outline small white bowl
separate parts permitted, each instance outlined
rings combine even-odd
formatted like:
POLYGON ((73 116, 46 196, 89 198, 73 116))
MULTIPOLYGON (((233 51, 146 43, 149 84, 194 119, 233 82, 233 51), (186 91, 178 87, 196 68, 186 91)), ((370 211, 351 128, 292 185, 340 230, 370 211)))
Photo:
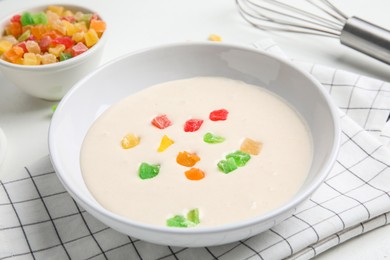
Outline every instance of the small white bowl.
POLYGON ((59 178, 72 197, 95 217, 118 231, 143 240, 159 244, 175 246, 192 247, 219 245, 246 238, 267 230, 293 214, 297 206, 310 197, 325 179, 335 161, 340 139, 340 129, 337 111, 322 86, 309 75, 288 62, 252 48, 218 43, 209 43, 188 43, 167 45, 140 51, 119 58, 101 67, 76 84, 60 103, 53 117, 49 132, 49 146, 52 162, 59 178), (309 174, 302 188, 288 203, 266 214, 236 223, 214 227, 203 227, 183 229, 155 226, 133 221, 117 215, 105 209, 92 197, 85 184, 80 169, 80 149, 87 131, 98 116, 111 105, 129 95, 155 84, 173 80, 196 77, 198 76, 213 76, 230 78, 265 87, 283 98, 299 112, 307 123, 312 134, 314 156, 309 174))
MULTIPOLYGON (((107 30, 95 45, 87 51, 73 58, 60 62, 52 64, 33 66, 20 65, 11 63, 0 58, 0 69, 5 77, 15 85, 31 96, 48 100, 60 100, 77 81, 97 67, 100 63, 100 61, 107 38, 107 30)), ((32 13, 43 11, 49 5, 42 5, 35 7, 22 10, 13 13, 0 21, 0 32, 3 34, 5 27, 13 15, 22 13, 28 11, 32 13)), ((80 11, 88 13, 97 13, 94 10, 83 6, 63 4, 56 4, 63 6, 67 9, 76 11, 80 11)), ((98 13, 99 17, 103 20, 105 19, 98 13)))

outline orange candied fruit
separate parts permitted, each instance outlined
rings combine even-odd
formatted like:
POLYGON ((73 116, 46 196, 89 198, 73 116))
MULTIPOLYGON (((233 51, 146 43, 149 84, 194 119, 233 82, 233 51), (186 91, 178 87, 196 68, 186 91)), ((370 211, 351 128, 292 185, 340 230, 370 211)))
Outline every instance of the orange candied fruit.
POLYGON ((241 151, 252 155, 258 155, 261 151, 263 144, 262 142, 256 141, 249 138, 245 138, 240 148, 241 151))
POLYGON ((96 31, 98 33, 103 33, 106 29, 106 23, 104 21, 100 20, 92 19, 90 25, 90 29, 92 29, 96 31))
POLYGON ((18 64, 23 64, 23 58, 24 51, 22 47, 17 46, 13 46, 10 50, 6 51, 3 55, 5 58, 7 60, 13 63, 18 64))
POLYGON ((190 153, 186 151, 182 152, 179 152, 178 156, 177 154, 176 162, 179 164, 183 166, 190 167, 194 166, 199 160, 200 162, 200 157, 199 157, 194 153, 190 153))
POLYGON ((185 175, 187 179, 192 180, 200 180, 204 178, 205 176, 205 174, 201 169, 197 168, 192 168, 186 171, 185 170, 185 175))

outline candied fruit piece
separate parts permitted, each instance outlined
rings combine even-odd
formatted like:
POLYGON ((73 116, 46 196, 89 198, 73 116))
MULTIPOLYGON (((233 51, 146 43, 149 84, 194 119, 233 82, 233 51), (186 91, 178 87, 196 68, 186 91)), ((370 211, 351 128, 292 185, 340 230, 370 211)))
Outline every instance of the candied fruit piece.
POLYGON ((164 129, 172 125, 172 123, 165 114, 164 115, 160 115, 155 117, 151 122, 154 126, 160 129, 164 129))
POLYGON ((76 32, 77 34, 78 30, 73 23, 72 23, 67 20, 62 20, 63 25, 66 27, 66 35, 69 36, 73 36, 76 32))
POLYGON ((140 143, 140 138, 137 136, 133 134, 128 134, 124 136, 121 141, 121 145, 123 149, 128 149, 132 148, 136 146, 140 143))
POLYGON ((200 180, 204 178, 205 176, 205 174, 201 169, 197 168, 192 168, 189 170, 185 171, 185 175, 187 179, 192 180, 200 180))
POLYGON ((26 50, 27 48, 28 52, 32 53, 37 54, 41 53, 41 51, 40 47, 38 43, 34 41, 28 41, 24 44, 26 45, 26 50))
POLYGON ((162 152, 164 151, 175 142, 166 135, 164 135, 161 140, 160 146, 159 146, 157 150, 158 152, 162 152))
POLYGON ((142 163, 139 168, 138 174, 141 179, 148 179, 156 177, 159 173, 160 169, 160 165, 154 164, 156 165, 146 163, 142 163))
POLYGON ((50 46, 52 40, 50 36, 46 35, 41 38, 39 42, 39 46, 41 50, 41 52, 46 52, 50 46))
POLYGON ((40 61, 41 61, 40 57, 33 53, 25 53, 23 57, 23 65, 40 65, 40 61))
POLYGON ((200 223, 199 212, 199 210, 197 209, 193 209, 188 212, 186 217, 185 217, 182 215, 176 215, 168 219, 167 220, 166 222, 167 226, 172 227, 177 227, 182 228, 193 227, 200 223))
POLYGON ((33 24, 36 25, 40 24, 45 25, 49 22, 48 21, 46 14, 42 12, 37 13, 32 15, 33 24))
POLYGON ((10 50, 12 48, 13 44, 10 42, 6 40, 1 40, 0 43, 0 55, 5 52, 10 50))
POLYGON ((56 47, 49 48, 49 53, 53 54, 54 56, 59 57, 61 53, 65 50, 65 46, 63 44, 59 44, 55 46, 56 47))
POLYGON ((33 35, 38 41, 42 39, 43 35, 46 33, 46 29, 44 25, 38 25, 31 27, 31 35, 33 35))
POLYGON ((180 215, 176 215, 173 217, 168 219, 166 223, 168 227, 176 227, 183 228, 195 226, 195 224, 187 220, 184 216, 180 215))
POLYGON ((64 10, 64 7, 63 6, 51 5, 47 7, 47 10, 51 10, 50 11, 55 13, 60 16, 61 16, 64 10))
POLYGON ((199 224, 200 223, 199 210, 197 208, 190 210, 187 214, 187 219, 192 222, 196 224, 199 224))
POLYGON ((29 25, 33 25, 34 23, 32 14, 28 12, 24 12, 26 13, 23 13, 20 20, 23 27, 24 26, 29 25))
POLYGON ((210 36, 209 34, 208 40, 211 41, 221 42, 222 40, 221 36, 215 34, 211 34, 210 36))
POLYGON ((88 47, 91 47, 96 44, 99 40, 99 38, 96 31, 93 29, 89 29, 85 34, 84 36, 85 42, 88 47))
POLYGON ((83 53, 89 49, 81 42, 80 42, 78 43, 71 48, 72 52, 72 56, 74 57, 79 55, 83 53))
POLYGON ((24 52, 23 48, 19 46, 13 46, 12 48, 5 52, 4 52, 3 56, 4 54, 5 59, 13 63, 18 64, 23 64, 23 59, 22 59, 24 52))
POLYGON ((59 37, 55 39, 52 40, 52 44, 55 45, 61 44, 65 46, 65 49, 69 49, 70 48, 74 45, 74 41, 70 38, 72 37, 65 36, 63 37, 59 37))
POLYGON ((229 173, 237 169, 238 167, 234 159, 232 158, 227 158, 229 159, 219 161, 217 165, 220 170, 225 173, 229 173))
POLYGON ((50 53, 46 53, 42 55, 42 59, 41 62, 43 64, 51 64, 56 62, 57 61, 56 56, 50 53))
POLYGON ((64 61, 68 59, 72 58, 72 54, 71 53, 63 52, 61 53, 60 54, 60 61, 64 61))
POLYGON ((209 133, 206 133, 203 137, 204 142, 212 144, 215 144, 220 143, 225 141, 225 138, 221 136, 216 135, 208 132, 209 133))
POLYGON ((226 120, 229 112, 225 109, 221 109, 219 110, 215 110, 210 113, 209 118, 210 120, 215 121, 221 121, 226 120))
POLYGON ((199 119, 190 119, 185 122, 184 129, 185 132, 194 132, 198 130, 200 130, 199 129, 203 123, 203 120, 199 119))
POLYGON ((62 20, 57 19, 59 20, 56 20, 51 23, 51 27, 62 35, 66 35, 67 30, 66 25, 65 26, 62 22, 62 20))
POLYGON ((263 143, 261 142, 256 141, 249 138, 245 138, 242 144, 241 145, 240 150, 243 152, 253 155, 258 155, 262 149, 263 143))
POLYGON ((17 14, 13 16, 10 20, 10 22, 21 23, 21 15, 17 14))
POLYGON ((186 151, 182 152, 179 152, 178 156, 177 154, 176 162, 179 164, 183 166, 190 167, 194 166, 199 160, 200 162, 200 157, 199 157, 194 153, 190 153, 186 151))
POLYGON ((12 23, 9 23, 5 30, 7 35, 12 35, 16 38, 18 38, 22 33, 22 25, 20 23, 14 22, 10 22, 12 23))
POLYGON ((95 30, 98 33, 103 33, 105 31, 106 27, 106 23, 104 21, 100 20, 93 19, 90 24, 90 28, 95 30))
POLYGON ((82 22, 75 23, 74 25, 78 31, 87 32, 88 30, 88 28, 85 22, 82 21, 82 22))
POLYGON ((27 30, 19 36, 18 39, 19 42, 22 42, 26 40, 30 37, 31 31, 29 30, 27 30))
POLYGON ((230 158, 234 159, 235 162, 238 167, 241 167, 246 165, 247 163, 251 158, 250 154, 244 152, 237 150, 239 151, 233 152, 235 153, 231 153, 227 155, 226 154, 226 159, 230 159, 230 158))
POLYGON ((72 40, 76 42, 83 42, 84 40, 84 34, 85 34, 82 30, 81 32, 77 32, 72 35, 72 40))

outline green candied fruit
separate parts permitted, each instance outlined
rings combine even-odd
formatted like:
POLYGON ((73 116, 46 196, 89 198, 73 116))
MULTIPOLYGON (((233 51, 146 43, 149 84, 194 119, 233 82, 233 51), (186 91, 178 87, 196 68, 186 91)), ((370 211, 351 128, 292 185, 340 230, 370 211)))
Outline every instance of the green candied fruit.
POLYGON ((200 222, 199 214, 199 210, 197 208, 195 209, 190 210, 187 214, 187 219, 195 224, 199 224, 200 222))
POLYGON ((90 21, 93 15, 90 13, 86 13, 88 14, 83 14, 80 20, 81 21, 85 22, 88 27, 89 27, 90 21))
POLYGON ((237 169, 238 167, 234 159, 232 158, 226 158, 228 159, 219 161, 217 165, 220 170, 226 174, 231 172, 237 169))
POLYGON ((53 113, 54 112, 55 112, 57 108, 58 104, 53 105, 51 108, 53 113))
POLYGON ((166 221, 167 226, 170 227, 178 227, 183 228, 192 227, 196 225, 196 224, 190 221, 183 216, 181 215, 175 215, 174 217, 170 218, 166 221))
POLYGON ((23 34, 18 37, 18 41, 21 42, 22 42, 28 39, 29 38, 31 33, 30 30, 26 30, 23 34))
POLYGON ((26 12, 24 13, 23 13, 20 20, 22 24, 22 26, 31 25, 35 24, 34 23, 33 18, 31 14, 32 13, 26 12))
POLYGON ((204 142, 208 143, 213 144, 221 143, 225 141, 225 138, 221 136, 215 135, 211 133, 206 133, 203 138, 204 142))
POLYGON ((67 53, 61 52, 60 55, 60 61, 64 61, 68 59, 72 58, 72 54, 71 53, 67 53))
POLYGON ((146 163, 142 163, 139 168, 138 174, 139 172, 139 177, 142 179, 148 179, 156 177, 159 173, 160 167, 160 165, 154 165, 146 163))
POLYGON ((166 224, 170 227, 178 227, 182 228, 193 227, 200 223, 199 212, 200 211, 196 208, 197 209, 193 209, 188 212, 186 217, 185 217, 182 215, 175 215, 174 217, 167 219, 166 224))
POLYGON ((232 159, 234 160, 236 165, 239 167, 245 166, 247 163, 251 158, 250 154, 243 152, 238 150, 237 152, 231 153, 226 156, 227 159, 232 159))
POLYGON ((34 15, 33 13, 32 18, 34 25, 42 24, 45 25, 49 22, 48 21, 46 14, 42 12, 40 12, 35 14, 34 15))

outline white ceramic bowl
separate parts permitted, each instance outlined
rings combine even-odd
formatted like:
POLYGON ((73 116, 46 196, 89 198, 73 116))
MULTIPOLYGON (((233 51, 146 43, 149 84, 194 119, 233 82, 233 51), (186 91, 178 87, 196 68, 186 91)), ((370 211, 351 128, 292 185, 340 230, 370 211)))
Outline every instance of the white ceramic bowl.
POLYGON ((53 117, 49 133, 49 144, 51 159, 58 176, 65 187, 77 202, 95 217, 118 231, 143 240, 163 245, 194 247, 218 245, 246 238, 267 230, 293 214, 297 206, 311 195, 325 179, 335 160, 340 137, 338 115, 323 87, 309 76, 288 62, 252 48, 216 43, 187 43, 168 45, 140 51, 119 58, 101 67, 78 83, 61 101, 53 117), (300 191, 286 204, 268 213, 249 220, 216 227, 181 229, 148 225, 127 219, 108 211, 98 204, 88 191, 81 174, 79 162, 80 148, 87 131, 96 118, 111 105, 125 97, 154 84, 178 79, 189 78, 198 76, 214 76, 230 78, 265 87, 285 99, 301 114, 308 124, 313 136, 314 156, 309 175, 300 191))
MULTIPOLYGON (((5 77, 22 90, 32 96, 48 100, 60 100, 75 83, 98 66, 101 58, 105 43, 107 39, 107 30, 103 34, 99 42, 87 51, 75 57, 65 61, 52 64, 33 66, 29 66, 14 64, 0 59, 0 69, 5 77)), ((34 13, 44 10, 49 5, 42 5, 14 12, 0 21, 0 31, 2 36, 5 26, 8 24, 11 17, 16 14, 21 14, 27 11, 34 13)), ((96 11, 87 7, 75 5, 61 4, 57 4, 65 7, 66 9, 91 13, 96 13, 96 11)), ((105 19, 98 13, 99 17, 103 20, 105 19)))

